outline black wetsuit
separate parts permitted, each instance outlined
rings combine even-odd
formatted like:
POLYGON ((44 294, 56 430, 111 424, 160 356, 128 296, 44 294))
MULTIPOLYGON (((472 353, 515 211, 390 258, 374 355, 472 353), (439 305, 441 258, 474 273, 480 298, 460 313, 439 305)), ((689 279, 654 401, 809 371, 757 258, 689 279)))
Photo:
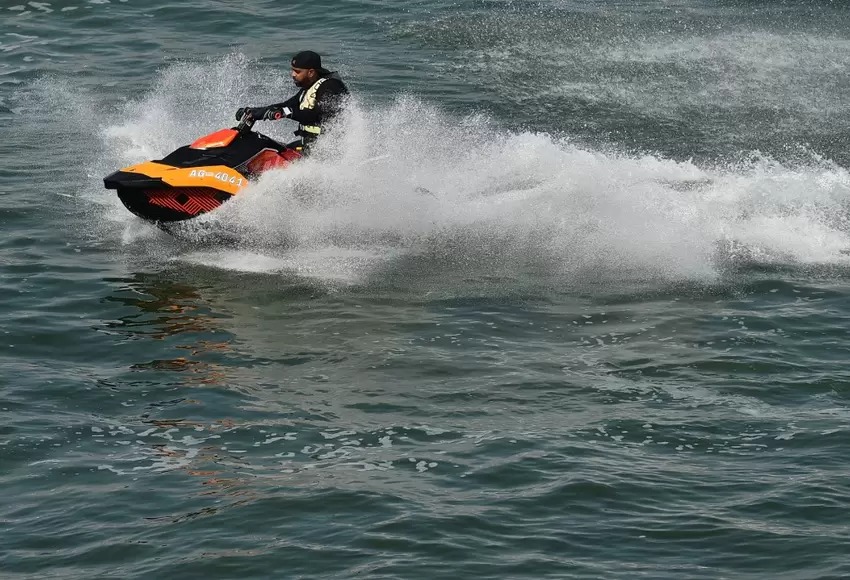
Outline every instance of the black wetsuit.
POLYGON ((268 107, 282 109, 287 117, 299 122, 299 128, 294 133, 301 139, 289 145, 308 147, 321 132, 321 127, 339 114, 343 109, 345 98, 350 92, 337 73, 325 70, 321 70, 320 77, 311 87, 302 90, 286 101, 268 107))

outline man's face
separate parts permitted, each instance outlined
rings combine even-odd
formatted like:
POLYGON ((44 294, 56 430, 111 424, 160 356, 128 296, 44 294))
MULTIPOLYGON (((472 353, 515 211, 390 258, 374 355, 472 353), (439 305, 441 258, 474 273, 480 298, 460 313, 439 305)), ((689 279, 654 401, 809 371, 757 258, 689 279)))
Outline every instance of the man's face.
POLYGON ((291 76, 296 86, 303 88, 308 88, 310 84, 310 81, 315 74, 315 69, 304 69, 292 67, 291 70, 291 76))

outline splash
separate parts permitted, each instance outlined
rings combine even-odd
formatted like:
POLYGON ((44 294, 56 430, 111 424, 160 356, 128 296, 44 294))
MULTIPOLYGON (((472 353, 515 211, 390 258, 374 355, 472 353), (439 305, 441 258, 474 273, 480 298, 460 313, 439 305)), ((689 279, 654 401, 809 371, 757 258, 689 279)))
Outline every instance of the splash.
MULTIPOLYGON (((788 166, 756 153, 727 167, 704 167, 648 155, 635 155, 578 147, 565 136, 505 130, 482 114, 458 118, 408 95, 382 107, 353 101, 349 115, 309 158, 284 171, 271 172, 201 223, 226 229, 238 238, 238 249, 184 247, 165 234, 152 234, 100 187, 99 178, 118 167, 163 155, 202 134, 229 124, 236 106, 275 102, 293 92, 288 78, 279 71, 263 70, 237 56, 213 63, 175 65, 164 70, 154 88, 141 99, 119 105, 104 123, 83 194, 93 200, 111 223, 120 225, 124 244, 154 244, 165 258, 246 271, 288 272, 310 277, 358 282, 406 270, 446 277, 554 275, 564 278, 683 280, 712 280, 735 259, 762 263, 847 264, 849 175, 844 169, 810 155, 810 163, 788 166)), ((264 124, 258 129, 284 142, 292 126, 284 122, 264 124)))

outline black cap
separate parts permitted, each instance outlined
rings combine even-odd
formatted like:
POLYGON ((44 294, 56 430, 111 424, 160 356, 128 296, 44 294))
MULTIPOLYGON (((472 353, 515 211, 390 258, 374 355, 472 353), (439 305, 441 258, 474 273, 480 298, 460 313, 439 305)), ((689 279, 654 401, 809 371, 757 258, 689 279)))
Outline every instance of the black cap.
POLYGON ((300 51, 291 59, 291 65, 293 68, 304 69, 311 69, 322 70, 321 58, 318 53, 311 51, 300 51))

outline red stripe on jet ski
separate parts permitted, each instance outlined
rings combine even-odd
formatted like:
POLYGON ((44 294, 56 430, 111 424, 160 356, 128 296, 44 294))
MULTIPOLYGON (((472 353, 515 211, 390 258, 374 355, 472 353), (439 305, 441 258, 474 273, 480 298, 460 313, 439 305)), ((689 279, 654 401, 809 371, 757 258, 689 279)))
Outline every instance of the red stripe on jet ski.
POLYGON ((147 197, 150 204, 163 207, 192 216, 211 211, 219 207, 223 203, 216 197, 217 191, 209 188, 179 188, 171 190, 154 190, 146 192, 147 197))

